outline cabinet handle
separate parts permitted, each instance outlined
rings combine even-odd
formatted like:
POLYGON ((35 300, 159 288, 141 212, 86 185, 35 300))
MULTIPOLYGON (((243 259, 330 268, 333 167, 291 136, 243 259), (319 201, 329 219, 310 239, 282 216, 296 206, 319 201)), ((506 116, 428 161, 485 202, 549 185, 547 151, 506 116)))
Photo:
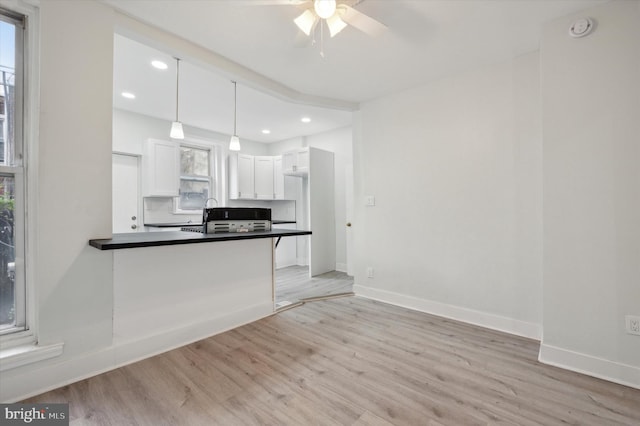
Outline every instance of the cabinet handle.
POLYGON ((136 224, 132 224, 134 225, 131 225, 131 229, 135 229, 133 230, 137 229, 137 225, 136 224))
POLYGON ((137 218, 135 215, 131 217, 132 218, 130 219, 135 221, 137 218))
POLYGON ((345 225, 348 227, 351 227, 352 226, 351 222, 349 222, 345 225))

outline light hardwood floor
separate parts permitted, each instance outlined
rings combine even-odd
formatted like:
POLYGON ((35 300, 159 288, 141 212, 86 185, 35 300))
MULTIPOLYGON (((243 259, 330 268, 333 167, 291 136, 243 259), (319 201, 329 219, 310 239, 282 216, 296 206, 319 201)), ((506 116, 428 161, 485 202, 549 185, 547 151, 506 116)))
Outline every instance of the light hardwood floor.
POLYGON ((127 425, 237 425, 254 424, 285 425, 472 425, 480 424, 547 425, 572 424, 606 426, 640 424, 640 391, 538 363, 538 342, 356 297, 348 297, 306 304, 222 334, 33 398, 27 402, 70 402, 71 424, 127 425))
POLYGON ((284 268, 277 269, 275 275, 275 296, 277 304, 286 301, 294 303, 305 299, 345 293, 351 293, 353 290, 353 278, 342 272, 334 271, 310 278, 308 266, 292 266, 284 268))

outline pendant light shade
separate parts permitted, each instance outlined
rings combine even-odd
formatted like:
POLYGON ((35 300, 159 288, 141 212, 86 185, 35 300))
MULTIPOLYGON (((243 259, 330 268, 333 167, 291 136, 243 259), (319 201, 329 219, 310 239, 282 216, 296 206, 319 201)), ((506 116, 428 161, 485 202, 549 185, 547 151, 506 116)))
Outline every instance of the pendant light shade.
POLYGON ((241 147, 240 146, 240 142, 238 137, 234 135, 234 136, 231 137, 229 146, 229 150, 232 151, 240 151, 241 147))
POLYGON ((178 121, 173 121, 172 124, 170 132, 170 137, 174 139, 184 139, 184 134, 183 130, 182 123, 178 121))
POLYGON ((236 123, 237 121, 237 81, 231 81, 234 85, 234 124, 233 135, 230 140, 229 147, 229 151, 240 151, 241 147, 240 146, 240 141, 237 135, 236 123))
POLYGON ((178 115, 179 109, 178 111, 179 88, 179 65, 180 59, 175 57, 176 61, 176 115, 175 120, 172 124, 170 133, 170 137, 174 139, 184 139, 184 134, 182 124, 179 120, 178 115))

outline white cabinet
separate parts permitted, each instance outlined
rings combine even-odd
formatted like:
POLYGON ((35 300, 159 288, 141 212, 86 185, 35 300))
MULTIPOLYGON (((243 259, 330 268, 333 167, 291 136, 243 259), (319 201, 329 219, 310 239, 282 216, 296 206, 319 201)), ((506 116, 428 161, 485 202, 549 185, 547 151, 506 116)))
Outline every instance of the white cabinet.
POLYGON ((254 176, 256 199, 271 200, 275 198, 274 181, 274 157, 270 156, 256 156, 254 159, 254 176))
POLYGON ((273 159, 273 171, 274 193, 274 199, 280 200, 285 199, 285 187, 283 171, 283 156, 274 156, 273 159))
POLYGON ((254 156, 243 154, 229 154, 229 199, 289 200, 293 200, 297 197, 300 178, 283 175, 283 156, 254 156))
POLYGON ((309 148, 302 148, 287 152, 282 155, 283 161, 283 172, 285 175, 300 176, 307 176, 309 171, 309 148))
POLYGON ((143 190, 143 197, 175 197, 179 196, 180 172, 180 147, 177 142, 152 139, 144 141, 142 162, 143 190))
POLYGON ((229 199, 256 199, 255 182, 254 156, 243 154, 229 154, 229 199))

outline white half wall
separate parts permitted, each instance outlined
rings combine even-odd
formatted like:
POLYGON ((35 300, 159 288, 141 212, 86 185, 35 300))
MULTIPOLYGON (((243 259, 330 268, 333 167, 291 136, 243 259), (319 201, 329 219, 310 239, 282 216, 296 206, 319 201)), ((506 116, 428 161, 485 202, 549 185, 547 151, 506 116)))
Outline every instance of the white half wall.
POLYGON ((539 55, 531 53, 506 62, 473 70, 363 104, 354 126, 355 229, 355 275, 356 293, 389 301, 411 300, 414 305, 449 307, 449 311, 470 312, 524 325, 527 331, 505 330, 520 334, 539 335, 542 307, 542 180, 539 75, 539 55), (364 206, 367 195, 375 196, 375 206, 364 206), (367 267, 373 268, 373 278, 367 278, 367 267))
POLYGON ((541 72, 544 136, 544 329, 540 360, 640 388, 640 336, 625 334, 625 315, 640 315, 640 1, 617 1, 554 21, 544 28, 541 49, 541 72), (568 36, 567 30, 572 22, 581 17, 590 17, 596 21, 595 31, 587 37, 575 39, 568 36))

